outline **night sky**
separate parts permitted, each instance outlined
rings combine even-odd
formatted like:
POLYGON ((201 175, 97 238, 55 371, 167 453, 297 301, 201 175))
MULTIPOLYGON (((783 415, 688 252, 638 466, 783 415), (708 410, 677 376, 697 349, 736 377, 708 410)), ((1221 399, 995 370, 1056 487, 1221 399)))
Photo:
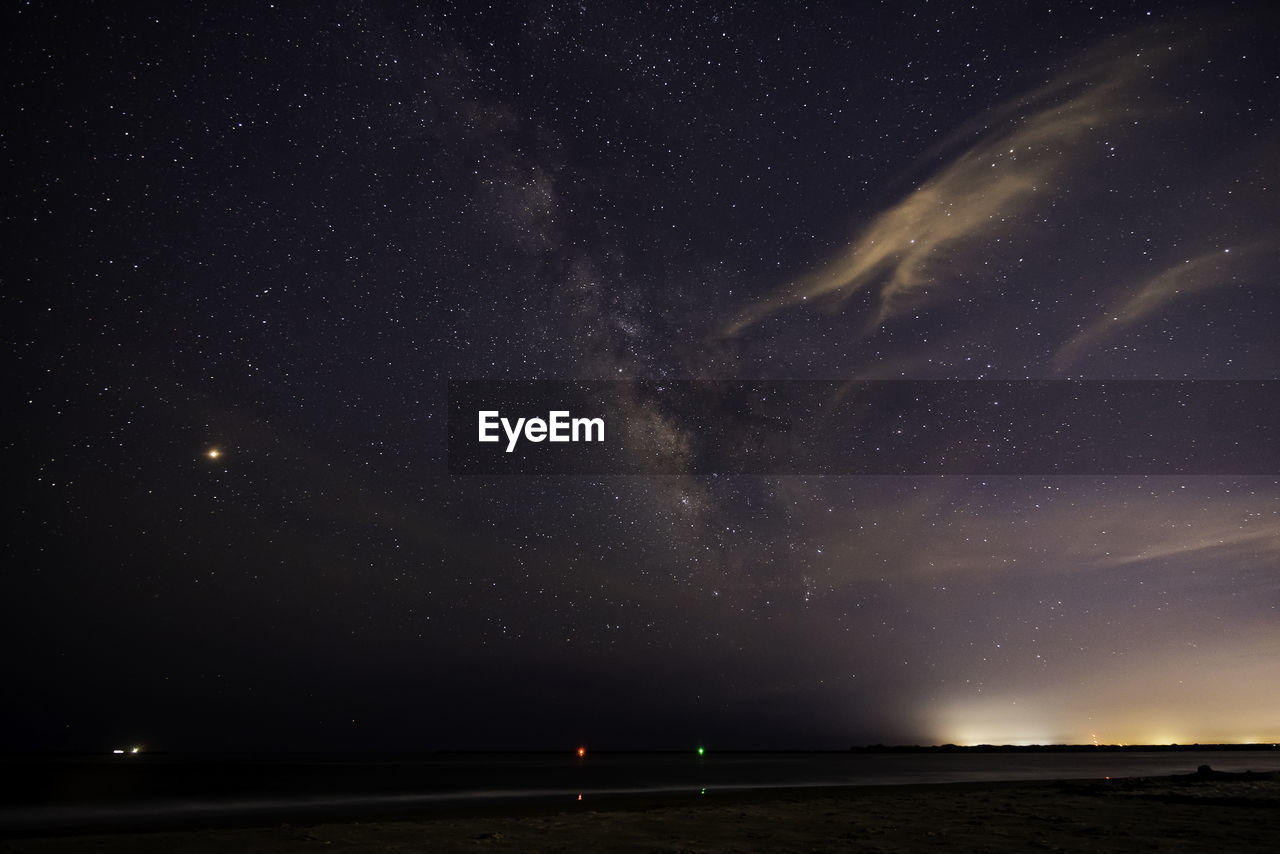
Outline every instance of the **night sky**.
MULTIPOLYGON (((439 748, 841 747, 866 743, 1247 742, 1280 740, 1280 478, 1273 472, 1222 475, 896 476, 461 476, 448 471, 447 422, 450 380, 1280 379, 1280 17, 1265 3, 855 4, 606 3, 12 3, 5 4, 3 329, 6 355, 3 713, 4 748, 413 750, 439 748)), ((634 414, 658 423, 677 450, 701 430, 638 396, 634 414)))

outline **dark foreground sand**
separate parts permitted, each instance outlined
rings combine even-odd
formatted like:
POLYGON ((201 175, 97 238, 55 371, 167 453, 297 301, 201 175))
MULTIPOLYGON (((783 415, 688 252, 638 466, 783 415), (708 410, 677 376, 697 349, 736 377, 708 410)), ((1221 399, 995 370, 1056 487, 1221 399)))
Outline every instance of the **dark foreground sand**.
POLYGON ((1265 774, 1228 780, 1160 778, 1091 782, 976 784, 796 790, 696 796, 681 799, 571 803, 561 807, 508 808, 422 817, 307 824, 0 840, 0 852, 176 852, 543 852, 568 851, 674 852, 963 851, 1280 851, 1280 775, 1265 774))

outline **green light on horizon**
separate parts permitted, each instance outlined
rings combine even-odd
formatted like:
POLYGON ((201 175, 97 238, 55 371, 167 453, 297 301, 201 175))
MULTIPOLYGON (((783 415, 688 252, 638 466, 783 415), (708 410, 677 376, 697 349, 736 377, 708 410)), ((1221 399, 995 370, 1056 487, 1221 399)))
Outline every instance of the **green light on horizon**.
POLYGON ((697 754, 702 757, 705 753, 705 749, 702 745, 697 748, 697 754))

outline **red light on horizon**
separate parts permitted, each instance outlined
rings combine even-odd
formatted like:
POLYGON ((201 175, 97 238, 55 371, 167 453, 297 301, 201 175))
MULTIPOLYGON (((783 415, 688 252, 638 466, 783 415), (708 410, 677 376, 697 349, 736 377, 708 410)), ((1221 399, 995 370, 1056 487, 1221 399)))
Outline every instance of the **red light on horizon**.
POLYGON ((585 757, 586 750, 585 747, 579 747, 577 750, 577 756, 580 758, 585 757))

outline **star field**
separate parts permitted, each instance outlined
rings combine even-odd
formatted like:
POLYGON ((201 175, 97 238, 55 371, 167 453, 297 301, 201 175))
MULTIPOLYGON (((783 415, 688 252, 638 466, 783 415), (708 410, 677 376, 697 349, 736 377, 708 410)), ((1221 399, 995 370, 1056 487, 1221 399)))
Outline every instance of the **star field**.
MULTIPOLYGON (((15 749, 145 743, 172 749, 667 746, 842 747, 857 743, 1275 741, 1280 481, 1273 472, 1226 476, 761 476, 731 475, 476 477, 448 474, 447 385, 452 380, 1274 380, 1279 369, 1280 77, 1274 10, 1250 3, 983 5, 899 4, 391 3, 13 6, 7 12, 4 154, 10 177, 3 313, 8 360, 6 592, 6 730, 15 749)), ((661 446, 623 450, 684 460, 703 425, 636 396, 631 414, 656 424, 661 446)))

